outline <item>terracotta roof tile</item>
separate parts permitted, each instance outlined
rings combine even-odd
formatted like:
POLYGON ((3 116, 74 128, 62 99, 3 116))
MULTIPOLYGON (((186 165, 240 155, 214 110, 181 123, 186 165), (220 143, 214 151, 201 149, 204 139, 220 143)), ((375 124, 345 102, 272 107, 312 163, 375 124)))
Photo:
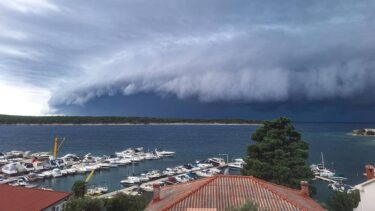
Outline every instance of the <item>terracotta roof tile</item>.
POLYGON ((169 210, 173 211, 192 210, 211 210, 215 209, 219 211, 242 206, 249 201, 255 202, 260 209, 265 209, 271 211, 275 210, 296 211, 316 211, 325 210, 310 198, 302 195, 300 191, 271 183, 249 176, 221 176, 202 179, 184 184, 164 187, 161 189, 160 196, 161 200, 157 202, 151 202, 145 210, 154 211, 169 210))
POLYGON ((19 187, 15 187, 8 185, 2 184, 4 185, 0 185, 0 210, 9 211, 39 211, 48 207, 56 203, 69 197, 70 193, 64 192, 53 191, 45 190, 30 188, 19 187))

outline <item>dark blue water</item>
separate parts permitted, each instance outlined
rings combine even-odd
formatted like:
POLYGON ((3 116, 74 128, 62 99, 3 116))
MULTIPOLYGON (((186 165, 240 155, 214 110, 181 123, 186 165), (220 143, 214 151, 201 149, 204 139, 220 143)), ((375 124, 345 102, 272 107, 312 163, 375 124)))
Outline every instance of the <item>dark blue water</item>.
MULTIPOLYGON (((145 150, 159 148, 176 151, 176 157, 153 161, 147 161, 133 167, 136 174, 147 170, 171 167, 222 154, 228 154, 229 158, 245 156, 246 146, 251 143, 250 136, 255 130, 257 126, 241 125, 157 125, 117 126, 36 126, 16 125, 8 126, 0 126, 0 151, 20 150, 41 151, 52 151, 53 136, 66 137, 66 141, 59 154, 74 153, 82 155, 90 152, 95 155, 109 155, 127 148, 144 146, 145 150)), ((375 137, 356 137, 348 135, 353 129, 367 127, 375 127, 375 125, 365 124, 300 123, 295 126, 302 134, 304 139, 310 143, 310 163, 320 162, 320 152, 324 152, 326 164, 343 173, 349 178, 348 184, 358 184, 364 180, 363 173, 364 165, 373 162, 373 156, 375 148, 375 137)), ((133 172, 132 166, 126 166, 104 171, 96 172, 90 183, 95 184, 106 184, 112 190, 121 188, 119 181, 133 172)), ((86 175, 79 175, 45 180, 42 185, 48 187, 52 187, 56 190, 68 191, 75 180, 84 179, 86 175)), ((323 202, 330 194, 325 183, 317 183, 318 193, 317 198, 323 202)))

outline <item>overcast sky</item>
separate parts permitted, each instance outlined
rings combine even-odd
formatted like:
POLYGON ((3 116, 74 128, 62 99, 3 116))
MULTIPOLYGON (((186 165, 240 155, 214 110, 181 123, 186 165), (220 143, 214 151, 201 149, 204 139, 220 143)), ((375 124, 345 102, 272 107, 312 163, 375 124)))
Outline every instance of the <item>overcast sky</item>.
POLYGON ((111 115, 195 117, 220 117, 269 118, 280 115, 287 115, 302 120, 318 120, 369 121, 374 114, 375 62, 375 1, 332 0, 328 1, 248 1, 188 0, 184 1, 170 0, 155 1, 99 0, 0 0, 0 113, 7 114, 40 115, 52 114, 79 115, 111 115))

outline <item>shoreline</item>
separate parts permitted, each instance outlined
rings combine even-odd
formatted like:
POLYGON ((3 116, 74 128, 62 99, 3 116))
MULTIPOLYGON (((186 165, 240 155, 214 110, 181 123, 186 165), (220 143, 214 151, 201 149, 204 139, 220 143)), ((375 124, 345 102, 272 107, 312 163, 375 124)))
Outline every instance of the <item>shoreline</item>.
POLYGON ((0 122, 0 126, 8 126, 12 125, 19 126, 27 125, 32 126, 135 126, 140 125, 138 126, 153 125, 173 125, 177 126, 192 125, 216 125, 221 126, 230 125, 237 126, 235 125, 240 125, 259 126, 263 124, 259 123, 81 123, 83 124, 77 123, 78 124, 72 123, 51 123, 31 124, 26 123, 6 124, 1 124, 0 122))

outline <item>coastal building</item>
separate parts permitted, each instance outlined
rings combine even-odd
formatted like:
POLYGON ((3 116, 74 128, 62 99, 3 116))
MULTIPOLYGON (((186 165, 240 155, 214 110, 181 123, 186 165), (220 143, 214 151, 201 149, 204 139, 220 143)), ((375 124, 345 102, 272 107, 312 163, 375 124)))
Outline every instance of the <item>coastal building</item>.
POLYGON ((169 210, 188 211, 222 211, 240 207, 248 202, 252 202, 261 210, 268 210, 272 211, 276 210, 305 211, 317 211, 324 210, 322 207, 309 197, 309 188, 307 182, 301 182, 301 190, 297 190, 278 185, 250 176, 239 176, 220 175, 212 177, 181 184, 170 186, 161 187, 157 184, 154 185, 154 190, 153 199, 147 207, 145 211, 165 211, 169 210))
POLYGON ((2 184, 0 187, 0 210, 9 211, 62 211, 64 204, 68 199, 71 194, 66 192, 61 192, 46 190, 32 188, 18 187, 2 184))
POLYGON ((375 193, 375 185, 374 166, 372 165, 366 165, 365 170, 367 171, 365 172, 367 179, 368 180, 364 182, 355 186, 355 190, 356 188, 359 192, 360 196, 360 201, 357 208, 354 209, 354 211, 362 211, 375 210, 375 199, 374 201, 375 193))

